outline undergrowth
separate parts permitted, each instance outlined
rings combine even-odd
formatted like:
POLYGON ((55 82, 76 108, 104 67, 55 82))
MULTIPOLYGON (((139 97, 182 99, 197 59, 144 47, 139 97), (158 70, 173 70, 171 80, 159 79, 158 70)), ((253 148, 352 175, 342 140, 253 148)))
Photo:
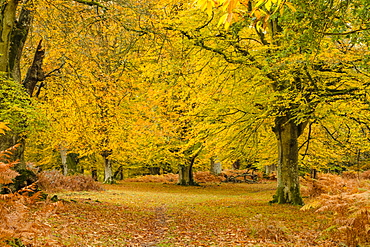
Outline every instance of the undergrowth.
POLYGON ((90 177, 83 175, 65 176, 58 171, 55 170, 51 171, 44 171, 38 174, 38 184, 41 189, 50 192, 74 191, 100 191, 104 190, 102 186, 90 177))
MULTIPOLYGON (((13 193, 0 195, 0 242, 1 246, 31 246, 34 242, 35 236, 40 236, 44 234, 47 234, 48 228, 45 224, 45 220, 49 215, 53 214, 60 204, 61 203, 52 203, 48 200, 40 202, 41 191, 37 191, 37 184, 34 183, 13 193)), ((0 152, 0 186, 5 187, 1 184, 9 184, 13 182, 13 179, 19 175, 16 171, 12 170, 12 167, 18 162, 11 162, 9 159, 16 148, 15 146, 0 152)))
MULTIPOLYGON (((225 170, 219 175, 215 175, 211 173, 208 171, 198 171, 194 173, 194 178, 197 183, 208 183, 212 182, 217 183, 226 181, 226 177, 235 176, 245 173, 249 173, 249 170, 225 170)), ((168 173, 169 174, 155 175, 148 175, 135 178, 128 178, 124 180, 127 182, 147 182, 166 183, 170 183, 177 182, 178 180, 178 174, 168 173)), ((256 171, 255 176, 256 174, 258 179, 262 178, 262 173, 257 172, 256 171)), ((244 180, 244 177, 239 177, 235 179, 241 182, 244 180)))
POLYGON ((344 177, 330 174, 321 174, 318 179, 305 178, 302 182, 302 194, 310 198, 309 202, 300 210, 313 210, 317 213, 323 213, 328 212, 332 215, 331 226, 327 228, 336 239, 340 239, 346 246, 359 246, 370 243, 370 180, 366 179, 357 179, 360 178, 368 178, 369 171, 362 174, 354 176, 353 173, 345 173, 344 177))

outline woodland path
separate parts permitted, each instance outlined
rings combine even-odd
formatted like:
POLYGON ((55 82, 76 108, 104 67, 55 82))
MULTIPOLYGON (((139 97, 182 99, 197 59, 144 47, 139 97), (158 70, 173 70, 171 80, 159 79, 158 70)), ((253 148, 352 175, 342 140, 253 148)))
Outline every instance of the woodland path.
POLYGON ((182 187, 170 184, 138 183, 126 183, 113 185, 106 185, 106 191, 98 192, 77 192, 61 193, 57 196, 65 201, 64 206, 48 219, 48 223, 51 227, 53 232, 52 237, 44 240, 52 245, 44 246, 140 246, 144 247, 159 246, 328 246, 321 240, 317 240, 324 220, 317 219, 317 215, 301 212, 298 207, 283 205, 271 205, 267 203, 275 191, 275 184, 211 184, 206 186, 192 187, 182 187))

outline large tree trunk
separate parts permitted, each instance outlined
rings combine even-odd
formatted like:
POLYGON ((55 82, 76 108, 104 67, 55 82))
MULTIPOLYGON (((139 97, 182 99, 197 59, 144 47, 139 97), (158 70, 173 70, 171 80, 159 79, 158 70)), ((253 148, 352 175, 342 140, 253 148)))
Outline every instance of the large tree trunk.
POLYGON ((21 82, 21 75, 20 64, 21 58, 23 51, 24 46, 27 39, 33 17, 32 12, 33 6, 33 2, 34 1, 30 0, 23 1, 22 8, 19 15, 18 19, 15 23, 12 33, 11 40, 11 44, 9 56, 9 72, 11 73, 11 77, 17 82, 21 82))
POLYGON ((274 131, 276 135, 278 142, 278 172, 277 191, 272 202, 281 203, 279 204, 288 203, 298 205, 302 205, 303 203, 300 191, 298 171, 298 137, 302 132, 302 128, 306 125, 302 124, 297 124, 287 116, 277 117, 275 120, 275 126, 274 131))
POLYGON ((15 22, 17 6, 18 4, 18 0, 0 0, 0 72, 6 73, 10 72, 9 63, 9 53, 11 45, 11 36, 15 22))
MULTIPOLYGON (((17 9, 20 0, 0 0, 0 71, 1 75, 6 77, 11 78, 17 82, 21 83, 20 66, 19 67, 20 61, 23 50, 24 44, 27 38, 32 18, 32 8, 29 6, 33 4, 30 0, 25 0, 22 9, 19 13, 18 18, 17 17, 18 10, 17 9)), ((15 152, 12 158, 21 162, 14 168, 17 170, 25 169, 24 157, 25 139, 24 135, 11 131, 0 137, 0 150, 6 149, 17 144, 21 144, 15 152)), ((40 57, 42 65, 43 56, 40 57)), ((39 66, 38 70, 42 70, 39 66)))
POLYGON ((193 186, 198 184, 195 182, 192 169, 193 169, 193 165, 195 160, 195 157, 193 157, 187 162, 183 165, 179 165, 179 176, 178 183, 179 185, 188 186, 193 186))

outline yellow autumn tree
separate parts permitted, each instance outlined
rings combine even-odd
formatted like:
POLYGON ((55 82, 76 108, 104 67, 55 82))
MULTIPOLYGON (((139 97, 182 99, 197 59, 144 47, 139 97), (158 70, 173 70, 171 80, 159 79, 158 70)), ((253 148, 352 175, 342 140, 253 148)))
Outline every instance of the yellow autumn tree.
MULTIPOLYGON (((300 193, 298 177, 300 137, 309 123, 319 117, 319 108, 331 101, 357 100, 357 95, 364 94, 368 80, 366 73, 367 67, 363 60, 358 60, 359 56, 368 56, 367 37, 368 28, 364 15, 367 6, 358 2, 349 4, 332 1, 317 1, 313 2, 268 0, 262 1, 219 1, 206 0, 197 2, 201 9, 205 10, 206 15, 190 11, 182 17, 188 22, 170 24, 169 29, 177 32, 198 46, 225 59, 227 63, 240 65, 251 69, 253 75, 260 75, 253 80, 262 81, 269 87, 268 99, 259 107, 266 113, 262 116, 273 117, 273 131, 276 136, 278 159, 278 187, 274 202, 283 203, 302 204, 300 193)), ((250 118, 258 120, 262 115, 245 114, 243 122, 248 123, 250 118)))

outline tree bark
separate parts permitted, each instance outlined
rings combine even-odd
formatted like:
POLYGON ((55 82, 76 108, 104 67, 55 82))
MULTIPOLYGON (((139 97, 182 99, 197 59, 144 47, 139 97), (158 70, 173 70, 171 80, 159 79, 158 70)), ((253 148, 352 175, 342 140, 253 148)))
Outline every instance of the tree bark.
POLYGON ((0 72, 8 73, 10 72, 9 63, 9 53, 11 45, 11 36, 15 22, 17 6, 18 4, 18 0, 0 0, 0 72))
POLYGON ((66 176, 68 175, 67 157, 67 149, 61 145, 60 148, 60 152, 62 164, 63 171, 63 175, 66 176))
POLYGON ((32 9, 33 1, 25 0, 17 21, 16 22, 13 28, 11 38, 11 45, 9 55, 9 72, 11 73, 11 77, 17 82, 21 82, 21 77, 20 64, 21 58, 23 51, 24 46, 28 36, 29 31, 33 17, 31 9, 32 9))
POLYGON ((296 205, 302 205, 303 201, 300 192, 299 180, 298 171, 298 138, 302 131, 304 124, 297 124, 292 121, 289 116, 282 116, 280 117, 276 117, 274 131, 276 135, 278 142, 278 166, 277 191, 272 202, 279 203, 279 204, 288 203, 296 205))
POLYGON ((117 180, 123 180, 124 178, 123 170, 123 166, 121 165, 120 165, 114 174, 114 179, 117 180))
MULTIPOLYGON (((20 69, 19 66, 24 44, 27 38, 32 18, 32 12, 28 5, 28 0, 24 0, 24 5, 17 20, 17 8, 20 1, 18 0, 0 0, 0 73, 7 78, 11 78, 17 82, 21 81, 20 69)), ((16 170, 25 169, 24 157, 25 137, 21 137, 19 133, 10 132, 0 138, 0 147, 2 150, 8 148, 17 144, 21 144, 15 152, 13 156, 14 160, 19 160, 20 163, 15 167, 16 170)), ((42 70, 40 66, 38 70, 42 70)))
POLYGON ((45 76, 42 68, 45 51, 42 46, 42 41, 41 39, 37 47, 31 67, 28 69, 26 77, 25 77, 23 85, 27 90, 27 91, 31 98, 32 96, 37 83, 44 80, 45 76))
POLYGON ((103 154, 102 156, 104 160, 104 183, 109 184, 113 184, 114 182, 114 176, 112 167, 111 158, 110 160, 109 155, 105 155, 103 154))
POLYGON ((193 172, 193 165, 196 157, 192 157, 194 158, 188 159, 190 160, 183 165, 179 165, 179 176, 178 183, 179 185, 188 186, 192 186, 197 185, 197 184, 194 179, 193 172))
POLYGON ((91 169, 91 174, 92 178, 94 181, 98 181, 98 174, 97 169, 94 165, 91 169))
POLYGON ((215 175, 217 175, 221 174, 222 170, 222 165, 220 161, 216 158, 211 158, 210 161, 211 165, 210 172, 215 175))
POLYGON ((274 163, 270 165, 266 165, 265 168, 265 173, 269 175, 270 174, 277 171, 276 163, 274 163))

